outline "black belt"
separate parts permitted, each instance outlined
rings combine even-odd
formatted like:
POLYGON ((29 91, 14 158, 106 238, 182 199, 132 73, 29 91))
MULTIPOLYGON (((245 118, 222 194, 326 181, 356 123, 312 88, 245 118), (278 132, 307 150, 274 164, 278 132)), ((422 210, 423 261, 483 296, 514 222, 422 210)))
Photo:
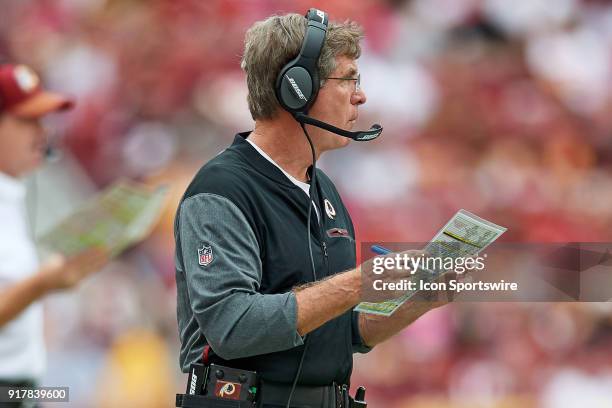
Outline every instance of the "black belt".
POLYGON ((365 401, 365 387, 358 387, 355 400, 350 398, 347 385, 340 385, 335 383, 325 386, 298 385, 292 390, 291 384, 266 381, 260 378, 256 372, 232 368, 214 364, 206 365, 195 363, 191 365, 185 394, 176 394, 176 407, 193 408, 286 408, 291 393, 291 408, 367 408, 365 401))
MULTIPOLYGON (((344 402, 345 396, 348 401, 348 394, 343 395, 342 387, 334 383, 328 386, 317 386, 297 385, 293 393, 290 406, 293 408, 348 408, 344 402)), ((270 408, 285 407, 288 401, 291 390, 291 384, 273 383, 264 381, 261 385, 258 407, 265 408, 270 408)))

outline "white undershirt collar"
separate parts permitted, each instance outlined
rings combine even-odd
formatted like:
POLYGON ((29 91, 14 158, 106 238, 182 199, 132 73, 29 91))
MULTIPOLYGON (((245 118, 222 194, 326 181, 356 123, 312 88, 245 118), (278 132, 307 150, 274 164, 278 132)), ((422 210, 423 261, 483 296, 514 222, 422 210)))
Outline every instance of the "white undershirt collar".
MULTIPOLYGON (((260 154, 267 160, 278 168, 290 181, 301 189, 309 197, 310 184, 301 181, 292 176, 288 173, 280 166, 267 154, 258 146, 254 142, 248 138, 245 140, 250 143, 254 147, 256 151, 260 154)), ((318 220, 320 221, 320 217, 319 210, 316 204, 311 200, 318 220)))
POLYGON ((310 184, 299 180, 294 177, 288 173, 279 165, 264 151, 251 140, 248 138, 245 140, 250 143, 258 152, 260 154, 266 159, 274 165, 294 184, 300 188, 309 196, 310 184))

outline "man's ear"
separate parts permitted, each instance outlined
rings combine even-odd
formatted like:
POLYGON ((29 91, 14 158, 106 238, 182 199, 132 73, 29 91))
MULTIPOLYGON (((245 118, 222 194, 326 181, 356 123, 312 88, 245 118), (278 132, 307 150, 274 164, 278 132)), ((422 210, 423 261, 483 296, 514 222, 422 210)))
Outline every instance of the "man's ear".
POLYGON ((11 118, 10 114, 5 112, 6 113, 0 113, 0 142, 3 146, 0 146, 0 150, 3 150, 6 146, 7 141, 10 141, 10 138, 14 137, 13 133, 12 126, 10 126, 10 118, 11 118))

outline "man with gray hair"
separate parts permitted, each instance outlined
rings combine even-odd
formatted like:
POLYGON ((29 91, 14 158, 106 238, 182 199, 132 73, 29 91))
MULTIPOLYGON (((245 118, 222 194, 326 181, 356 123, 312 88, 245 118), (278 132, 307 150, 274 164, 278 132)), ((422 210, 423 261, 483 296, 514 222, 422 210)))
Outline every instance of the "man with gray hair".
MULTIPOLYGON (((246 73, 249 109, 255 122, 254 131, 237 134, 233 144, 202 167, 188 188, 180 204, 175 221, 177 302, 177 313, 181 343, 180 363, 183 371, 188 373, 191 364, 200 362, 256 372, 261 385, 257 398, 259 406, 347 407, 348 393, 341 388, 349 384, 354 352, 365 352, 393 335, 438 304, 406 302, 392 317, 365 315, 351 310, 360 301, 362 266, 356 266, 355 234, 350 216, 332 182, 316 165, 316 159, 324 152, 346 146, 351 139, 366 140, 376 137, 383 130, 379 126, 365 132, 353 132, 352 128, 358 116, 358 107, 366 102, 366 93, 361 89, 357 61, 361 52, 362 29, 354 22, 328 23, 325 13, 312 9, 306 17, 296 14, 270 17, 256 23, 247 31, 242 66, 246 73)), ((215 396, 223 399, 228 390, 240 390, 240 384, 230 382, 231 386, 215 387, 215 396)))

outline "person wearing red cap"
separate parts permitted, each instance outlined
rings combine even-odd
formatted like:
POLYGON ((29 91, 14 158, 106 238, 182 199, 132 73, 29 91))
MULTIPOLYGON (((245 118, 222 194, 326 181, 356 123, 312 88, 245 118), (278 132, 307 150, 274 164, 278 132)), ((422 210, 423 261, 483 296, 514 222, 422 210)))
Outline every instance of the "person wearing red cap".
POLYGON ((90 251, 69 259, 56 254, 39 266, 35 246, 31 236, 25 209, 25 187, 20 178, 43 164, 47 143, 40 118, 50 113, 66 110, 73 106, 73 102, 65 96, 44 90, 36 73, 25 65, 0 65, 0 221, 3 225, 0 229, 0 386, 23 386, 36 384, 44 371, 45 352, 43 340, 42 317, 42 305, 35 302, 50 292, 73 287, 86 276, 102 267, 108 261, 108 256, 100 250, 90 251))
POLYGON ((11 177, 19 177, 39 166, 44 156, 46 145, 45 135, 40 124, 40 119, 48 113, 70 109, 74 105, 70 99, 62 95, 46 91, 42 89, 39 77, 28 67, 24 65, 0 65, 0 171, 11 177))

